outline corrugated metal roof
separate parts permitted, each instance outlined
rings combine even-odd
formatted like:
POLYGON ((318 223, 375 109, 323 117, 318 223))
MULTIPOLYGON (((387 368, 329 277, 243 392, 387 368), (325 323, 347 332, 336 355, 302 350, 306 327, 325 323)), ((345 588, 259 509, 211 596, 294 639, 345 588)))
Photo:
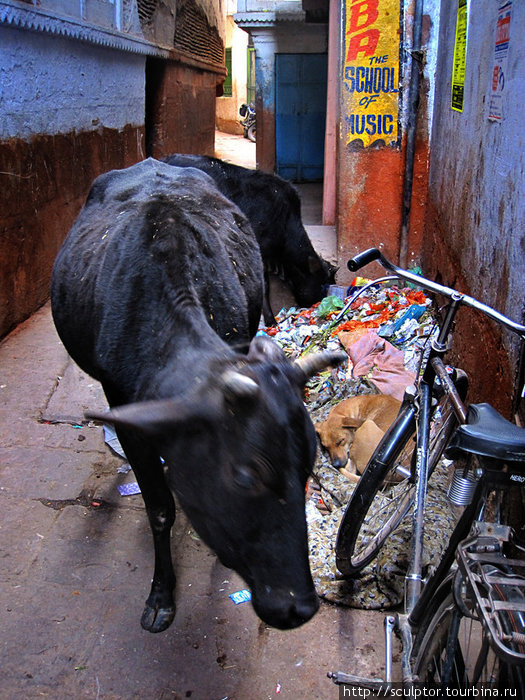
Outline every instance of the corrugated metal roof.
POLYGON ((25 30, 64 36, 70 38, 133 53, 163 57, 168 57, 168 48, 153 44, 142 38, 109 29, 105 29, 73 19, 66 19, 49 11, 12 6, 0 1, 0 24, 6 25, 25 30))

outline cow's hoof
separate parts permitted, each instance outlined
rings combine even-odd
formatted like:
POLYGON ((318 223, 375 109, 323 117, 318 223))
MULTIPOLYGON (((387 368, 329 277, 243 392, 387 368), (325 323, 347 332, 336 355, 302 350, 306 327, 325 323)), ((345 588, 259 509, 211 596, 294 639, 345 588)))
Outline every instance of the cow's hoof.
POLYGON ((152 633, 156 633, 164 631, 170 626, 174 619, 175 615, 175 606, 172 606, 164 608, 155 608, 146 604, 141 619, 141 625, 143 629, 152 633))

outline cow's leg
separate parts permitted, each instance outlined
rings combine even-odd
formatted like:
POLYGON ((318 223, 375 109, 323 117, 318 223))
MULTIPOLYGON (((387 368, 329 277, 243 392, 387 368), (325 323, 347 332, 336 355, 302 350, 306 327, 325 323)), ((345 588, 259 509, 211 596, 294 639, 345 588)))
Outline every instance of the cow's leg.
POLYGON ((278 324, 271 308, 270 299, 270 279, 268 270, 265 265, 264 274, 264 289, 262 310, 263 314, 264 321, 267 326, 274 326, 278 324))
POLYGON ((165 479, 163 467, 157 453, 144 439, 125 430, 117 428, 117 435, 137 479, 145 504, 153 536, 155 559, 154 574, 150 594, 145 604, 141 620, 141 624, 144 629, 154 633, 164 631, 172 622, 175 615, 175 604, 173 594, 176 581, 172 563, 170 543, 170 532, 175 520, 175 507, 174 500, 165 479))

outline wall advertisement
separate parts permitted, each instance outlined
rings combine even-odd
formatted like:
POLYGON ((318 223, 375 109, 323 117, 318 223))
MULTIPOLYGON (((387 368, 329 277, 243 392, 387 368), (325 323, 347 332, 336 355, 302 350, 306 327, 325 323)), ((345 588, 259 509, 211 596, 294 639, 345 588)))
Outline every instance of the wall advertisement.
POLYGON ((451 107, 454 111, 463 112, 467 44, 467 29, 468 25, 467 8, 467 0, 458 0, 455 40, 453 61, 452 80, 451 107))
POLYGON ((507 76, 508 59, 508 55, 510 39, 510 31, 512 8, 512 1, 507 1, 500 4, 497 11, 497 16, 494 42, 493 65, 490 94, 489 97, 489 119, 493 121, 500 121, 504 118, 503 109, 503 98, 507 76))
POLYGON ((400 36, 400 0, 344 0, 344 37, 343 76, 345 115, 345 142, 349 148, 355 149, 371 147, 399 145, 400 133, 398 122, 400 70, 399 54, 400 36))

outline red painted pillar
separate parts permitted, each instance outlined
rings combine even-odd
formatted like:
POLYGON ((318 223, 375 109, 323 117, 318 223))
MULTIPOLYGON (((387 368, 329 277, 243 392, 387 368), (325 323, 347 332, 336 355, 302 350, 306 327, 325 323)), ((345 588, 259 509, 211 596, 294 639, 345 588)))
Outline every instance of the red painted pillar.
POLYGON ((381 248, 388 257, 397 259, 401 212, 403 172, 403 159, 399 123, 399 102, 400 72, 399 68, 400 0, 342 0, 342 36, 341 125, 338 198, 338 254, 341 276, 345 276, 346 260, 360 250, 372 246, 381 248))
MULTIPOLYGON (((341 0, 342 72, 341 76, 339 156, 337 198, 338 261, 340 268, 338 279, 342 284, 350 279, 346 269, 347 258, 368 247, 377 247, 396 263, 399 257, 405 163, 405 138, 400 115, 400 90, 403 74, 408 74, 406 67, 400 65, 400 47, 406 40, 402 33, 399 0, 341 0)), ((423 225, 428 183, 428 135, 426 127, 427 102, 421 94, 415 154, 413 187, 411 200, 410 223, 407 242, 407 265, 420 261, 423 225)), ((366 273, 372 276, 380 273, 381 267, 368 268, 366 273)), ((413 18, 407 15, 404 20, 409 27, 413 18)), ((408 62, 406 51, 402 54, 408 62)))

